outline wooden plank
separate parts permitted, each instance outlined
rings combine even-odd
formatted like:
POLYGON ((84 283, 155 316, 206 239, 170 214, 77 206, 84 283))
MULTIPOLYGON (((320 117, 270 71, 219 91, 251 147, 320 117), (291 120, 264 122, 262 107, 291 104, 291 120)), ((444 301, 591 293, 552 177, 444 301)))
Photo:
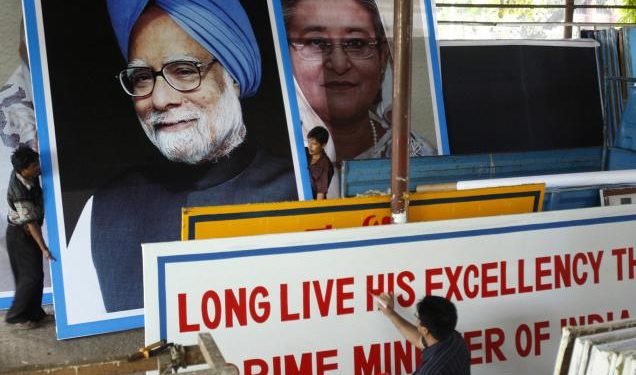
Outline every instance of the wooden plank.
POLYGON ((200 333, 198 337, 199 348, 203 357, 210 369, 208 370, 203 370, 195 372, 195 374, 206 375, 239 375, 239 369, 233 365, 228 365, 225 360, 220 350, 209 333, 200 333))

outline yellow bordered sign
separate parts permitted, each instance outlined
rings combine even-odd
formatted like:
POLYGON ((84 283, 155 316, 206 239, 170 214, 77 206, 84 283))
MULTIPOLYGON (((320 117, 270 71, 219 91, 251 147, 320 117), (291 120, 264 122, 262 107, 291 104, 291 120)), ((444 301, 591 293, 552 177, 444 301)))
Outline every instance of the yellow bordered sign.
MULTIPOLYGON (((202 239, 329 229, 379 225, 391 223, 390 196, 378 196, 314 201, 304 201, 184 208, 182 212, 182 240, 202 239)), ((536 212, 542 211, 544 184, 527 185, 440 192, 416 193, 410 195, 409 222, 426 221, 536 212)))

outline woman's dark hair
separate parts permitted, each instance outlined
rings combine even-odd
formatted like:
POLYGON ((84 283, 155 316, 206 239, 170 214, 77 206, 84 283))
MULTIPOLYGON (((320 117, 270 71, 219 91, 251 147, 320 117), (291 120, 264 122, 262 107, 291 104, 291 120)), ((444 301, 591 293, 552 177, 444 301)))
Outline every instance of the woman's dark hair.
POLYGON ((445 298, 437 296, 426 296, 418 302, 416 307, 419 321, 421 326, 426 327, 433 337, 440 341, 446 340, 454 330, 456 326, 458 318, 456 309, 453 303, 445 298))
POLYGON ((319 142, 321 145, 325 145, 328 141, 329 139, 329 135, 328 131, 324 127, 318 126, 317 126, 312 129, 308 132, 307 139, 312 138, 319 142))
MULTIPOLYGON (((375 0, 354 0, 368 11, 372 18, 373 26, 375 34, 375 38, 379 41, 384 42, 386 41, 386 36, 377 5, 375 0)), ((302 0, 283 0, 282 3, 284 21, 286 29, 288 30, 296 7, 302 0)))
POLYGON ((39 162, 39 154, 26 145, 21 145, 14 151, 11 157, 11 162, 14 170, 18 172, 22 171, 27 168, 35 162, 39 162))

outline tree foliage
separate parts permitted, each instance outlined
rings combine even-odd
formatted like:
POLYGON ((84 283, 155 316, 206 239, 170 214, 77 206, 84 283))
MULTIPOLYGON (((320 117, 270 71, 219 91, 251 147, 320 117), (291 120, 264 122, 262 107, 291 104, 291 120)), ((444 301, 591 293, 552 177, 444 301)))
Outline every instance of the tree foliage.
MULTIPOLYGON (((533 14, 533 10, 529 8, 499 8, 498 17, 503 18, 508 15, 511 15, 517 17, 532 18, 533 14)), ((531 0, 499 0, 498 3, 502 5, 530 5, 534 2, 531 0)))
MULTIPOLYGON (((636 9, 626 9, 620 11, 621 16, 619 20, 619 22, 628 23, 636 23, 636 9)), ((626 5, 636 6, 636 0, 624 0, 623 2, 625 6, 626 5)))

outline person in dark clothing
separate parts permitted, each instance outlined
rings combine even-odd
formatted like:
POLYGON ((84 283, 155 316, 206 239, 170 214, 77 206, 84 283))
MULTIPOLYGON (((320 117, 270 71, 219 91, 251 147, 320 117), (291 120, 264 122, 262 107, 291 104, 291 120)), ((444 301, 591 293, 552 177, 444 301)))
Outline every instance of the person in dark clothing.
POLYGON ((35 328, 39 322, 45 319, 47 315, 41 307, 44 275, 42 257, 51 260, 55 260, 44 241, 41 230, 44 217, 43 195, 38 178, 40 172, 39 155, 27 146, 21 146, 13 152, 11 160, 13 168, 7 192, 7 199, 9 207, 8 224, 6 235, 7 249, 15 283, 15 293, 12 305, 5 318, 6 322, 10 324, 15 324, 20 328, 35 328))
POLYGON ((423 350, 422 361, 413 375, 470 375, 470 355, 466 345, 460 333, 455 330, 458 318, 454 304, 445 298, 437 296, 426 296, 418 302, 416 307, 418 322, 416 327, 394 311, 394 295, 384 293, 379 296, 380 300, 379 308, 399 330, 406 339, 418 348, 423 350))
POLYGON ((314 199, 326 199, 328 188, 334 173, 334 169, 330 159, 323 150, 329 139, 329 133, 325 127, 316 126, 307 134, 307 146, 309 156, 308 158, 312 189, 314 199))

